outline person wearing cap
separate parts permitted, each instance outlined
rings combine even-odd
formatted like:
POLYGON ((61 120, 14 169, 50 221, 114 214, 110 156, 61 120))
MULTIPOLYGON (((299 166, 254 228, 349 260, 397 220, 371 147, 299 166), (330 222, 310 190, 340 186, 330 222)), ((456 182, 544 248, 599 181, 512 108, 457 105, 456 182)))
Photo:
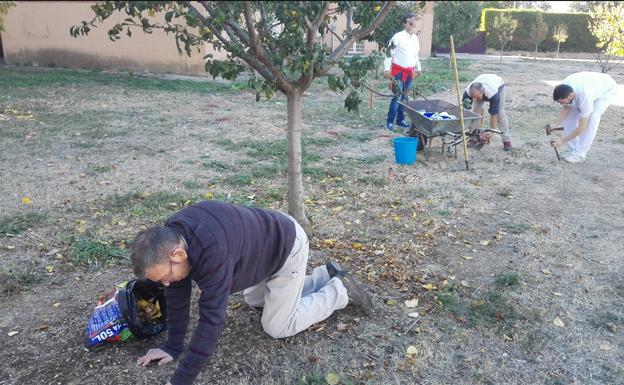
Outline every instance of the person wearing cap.
MULTIPOLYGON (((505 86, 504 81, 500 76, 493 74, 481 74, 471 82, 467 86, 463 94, 463 102, 469 101, 473 104, 470 110, 482 116, 485 102, 489 104, 488 112, 490 116, 490 128, 495 129, 499 128, 502 132, 503 151, 512 151, 511 134, 511 129, 507 117, 505 109, 505 86)), ((482 118, 471 121, 470 130, 480 129, 482 118)), ((485 135, 489 140, 489 133, 486 133, 485 135)), ((475 144, 471 137, 471 144, 475 144)))
POLYGON ((417 14, 411 13, 407 13, 402 18, 404 30, 395 34, 389 42, 389 52, 390 56, 385 59, 384 64, 384 76, 389 79, 393 79, 393 89, 394 96, 391 100, 387 116, 386 127, 387 131, 392 131, 394 127, 395 121, 397 126, 404 128, 408 128, 411 126, 405 120, 404 111, 398 100, 407 101, 407 91, 411 88, 414 77, 421 77, 421 64, 418 57, 420 48, 419 41, 416 31, 417 14))
POLYGON ((615 99, 617 83, 609 74, 593 72, 578 72, 570 75, 563 80, 561 84, 557 85, 553 92, 553 100, 563 106, 559 118, 551 127, 559 127, 563 124, 563 135, 553 141, 552 146, 561 147, 567 144, 567 150, 563 151, 562 159, 571 163, 583 162, 594 140, 602 116, 608 107, 615 99))
POLYGON ((349 273, 332 260, 315 268, 306 276, 309 248, 308 238, 300 225, 289 215, 272 210, 234 205, 218 201, 202 201, 181 210, 169 218, 163 226, 156 226, 139 232, 132 245, 131 263, 136 277, 164 284, 167 307, 167 341, 159 348, 151 349, 137 360, 137 365, 145 366, 153 361, 162 366, 185 352, 168 384, 175 385, 190 385, 214 351, 224 327, 230 293, 241 292, 247 304, 262 311, 261 322, 264 331, 275 339, 292 336, 327 318, 336 310, 344 308, 349 304, 360 306, 368 315, 373 312, 373 301, 349 273), (186 350, 184 348, 190 317, 192 282, 199 288, 198 308, 199 318, 186 350))

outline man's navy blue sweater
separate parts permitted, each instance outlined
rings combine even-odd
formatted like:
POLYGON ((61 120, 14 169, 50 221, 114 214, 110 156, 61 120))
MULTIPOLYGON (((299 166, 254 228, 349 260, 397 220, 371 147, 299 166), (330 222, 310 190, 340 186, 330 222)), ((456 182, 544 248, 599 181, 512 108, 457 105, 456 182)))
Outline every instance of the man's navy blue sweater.
POLYGON ((223 330, 229 295, 258 284, 281 268, 290 253, 294 243, 296 231, 292 220, 279 212, 254 208, 237 206, 217 201, 204 201, 183 209, 168 219, 164 225, 178 230, 188 244, 187 253, 191 268, 189 276, 184 280, 170 284, 165 291, 167 306, 168 338, 162 349, 176 358, 184 351, 184 341, 189 321, 192 279, 202 291, 198 303, 199 319, 188 347, 171 380, 172 385, 184 385, 192 383, 212 353, 223 330))

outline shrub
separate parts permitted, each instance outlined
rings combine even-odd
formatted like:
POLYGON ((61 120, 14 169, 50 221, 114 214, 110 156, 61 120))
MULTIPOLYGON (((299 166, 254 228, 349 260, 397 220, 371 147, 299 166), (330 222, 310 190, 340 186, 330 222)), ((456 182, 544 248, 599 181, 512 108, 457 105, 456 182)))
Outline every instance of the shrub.
MULTIPOLYGON (((496 9, 487 8, 482 11, 481 24, 481 30, 487 32, 486 39, 486 44, 488 48, 500 49, 499 44, 498 37, 491 33, 495 17, 504 14, 508 14, 518 21, 518 27, 514 32, 513 38, 506 47, 507 50, 520 50, 531 51, 536 48, 531 42, 530 35, 532 28, 537 23, 537 16, 540 12, 543 16, 543 21, 550 26, 563 24, 567 26, 569 35, 567 40, 561 44, 560 50, 570 52, 595 52, 596 48, 596 40, 589 29, 588 25, 589 17, 589 13, 542 13, 540 10, 496 9)), ((557 42, 550 36, 540 45, 541 51, 549 51, 554 52, 557 47, 557 42)))

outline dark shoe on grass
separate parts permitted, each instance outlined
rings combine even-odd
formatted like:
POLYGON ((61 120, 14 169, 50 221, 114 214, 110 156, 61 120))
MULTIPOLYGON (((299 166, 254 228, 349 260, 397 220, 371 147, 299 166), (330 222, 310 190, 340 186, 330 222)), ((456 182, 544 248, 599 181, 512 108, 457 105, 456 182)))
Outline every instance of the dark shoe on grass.
POLYGON ((507 151, 512 151, 513 147, 512 146, 511 141, 504 141, 503 144, 503 150, 509 152, 507 151))
POLYGON ((347 290, 349 302, 355 306, 359 307, 368 315, 372 315, 374 311, 374 307, 370 296, 359 284, 352 274, 345 270, 336 262, 332 261, 328 261, 326 265, 330 278, 337 277, 339 278, 347 290))

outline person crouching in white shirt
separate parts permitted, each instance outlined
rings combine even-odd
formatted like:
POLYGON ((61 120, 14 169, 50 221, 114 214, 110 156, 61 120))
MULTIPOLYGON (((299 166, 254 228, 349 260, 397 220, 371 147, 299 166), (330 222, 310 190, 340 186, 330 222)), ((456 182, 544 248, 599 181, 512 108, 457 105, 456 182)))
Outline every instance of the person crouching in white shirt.
POLYGON ((552 98, 563 107, 557 122, 553 123, 550 127, 558 127, 563 125, 563 135, 552 142, 552 146, 559 147, 567 144, 568 150, 563 156, 564 160, 571 163, 576 163, 584 161, 596 134, 602 115, 615 98, 617 84, 613 78, 607 74, 594 72, 580 72, 567 76, 561 84, 555 87, 552 98))

